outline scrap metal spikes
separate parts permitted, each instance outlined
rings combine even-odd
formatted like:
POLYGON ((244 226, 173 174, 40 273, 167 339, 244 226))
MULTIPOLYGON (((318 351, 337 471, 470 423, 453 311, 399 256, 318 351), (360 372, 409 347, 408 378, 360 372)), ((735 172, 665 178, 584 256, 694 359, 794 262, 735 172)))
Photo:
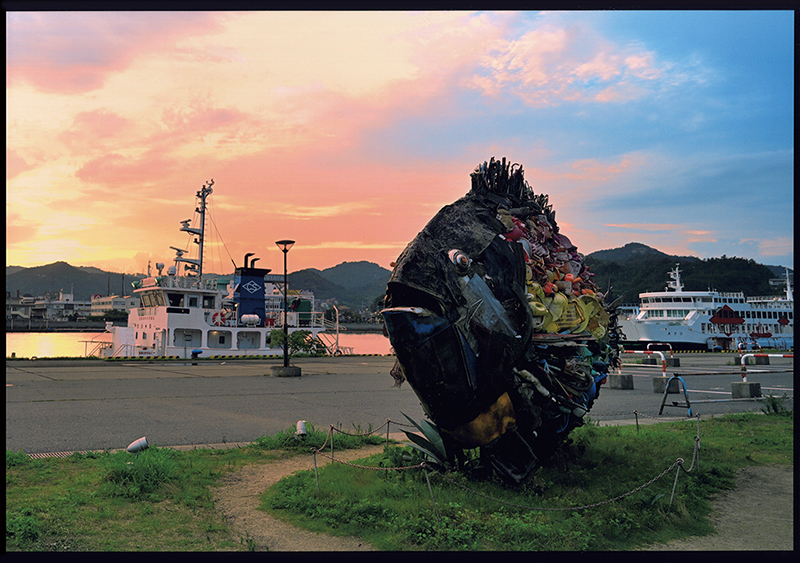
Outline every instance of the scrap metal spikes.
POLYGON ((479 194, 493 193, 493 194, 509 196, 521 202, 535 202, 535 197, 532 189, 524 179, 523 167, 517 163, 512 163, 504 157, 499 161, 492 157, 489 162, 480 163, 471 175, 472 179, 472 192, 479 194))

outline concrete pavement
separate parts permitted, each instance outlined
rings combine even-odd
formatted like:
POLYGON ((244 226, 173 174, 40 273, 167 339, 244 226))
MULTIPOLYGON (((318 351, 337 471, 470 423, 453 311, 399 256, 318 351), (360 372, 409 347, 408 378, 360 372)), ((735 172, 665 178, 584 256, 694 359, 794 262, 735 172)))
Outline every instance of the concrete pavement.
MULTIPOLYGON (((259 437, 294 427, 298 420, 305 420, 321 429, 339 425, 345 431, 365 431, 383 426, 389 420, 406 424, 404 413, 419 421, 425 415, 408 383, 397 389, 389 373, 395 358, 382 356, 345 356, 334 358, 296 358, 291 363, 302 368, 301 378, 271 377, 271 366, 282 365, 282 359, 181 362, 105 362, 93 360, 6 361, 6 449, 31 453, 120 449, 142 436, 160 446, 192 446, 215 444, 249 443, 259 437)), ((682 366, 668 369, 668 374, 681 373, 688 388, 693 414, 707 415, 762 410, 763 400, 731 401, 731 382, 742 381, 735 354, 688 354, 680 356, 682 366)), ((687 418, 687 410, 669 405, 658 415, 663 395, 653 392, 653 376, 661 376, 661 366, 623 365, 623 373, 633 373, 634 389, 626 390, 603 388, 588 417, 603 424, 641 424, 687 418)), ((763 394, 788 395, 793 406, 793 359, 772 359, 770 366, 748 366, 748 381, 760 381, 763 394)), ((401 427, 390 423, 390 433, 400 433, 401 427)), ((668 404, 684 397, 670 394, 668 404)))

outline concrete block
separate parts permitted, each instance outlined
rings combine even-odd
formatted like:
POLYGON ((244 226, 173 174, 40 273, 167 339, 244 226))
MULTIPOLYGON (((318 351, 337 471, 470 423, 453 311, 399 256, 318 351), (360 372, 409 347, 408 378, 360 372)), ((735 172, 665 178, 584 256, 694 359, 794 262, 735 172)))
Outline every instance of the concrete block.
POLYGON ((758 357, 758 356, 753 358, 755 361, 755 365, 770 365, 770 358, 768 357, 758 357))
POLYGON ((608 382, 609 388, 614 389, 623 389, 630 390, 634 389, 633 380, 633 374, 619 374, 609 373, 608 376, 608 382))
MULTIPOLYGON (((653 378, 653 393, 663 394, 668 381, 669 381, 670 377, 666 376, 659 376, 653 378)), ((668 391, 666 392, 669 394, 676 394, 680 392, 680 385, 679 380, 675 379, 670 382, 668 391)))
POLYGON ((301 368, 296 366, 291 366, 287 367, 281 366, 272 366, 271 368, 273 377, 301 377, 301 368))
POLYGON ((666 366, 673 367, 680 367, 680 358, 676 358, 675 357, 671 358, 665 358, 665 360, 666 366))
POLYGON ((733 382, 731 385, 733 399, 741 398, 745 398, 762 397, 760 383, 754 382, 733 382))
POLYGON ((642 360, 642 364, 645 365, 660 365, 660 359, 659 359, 652 357, 647 357, 642 360))

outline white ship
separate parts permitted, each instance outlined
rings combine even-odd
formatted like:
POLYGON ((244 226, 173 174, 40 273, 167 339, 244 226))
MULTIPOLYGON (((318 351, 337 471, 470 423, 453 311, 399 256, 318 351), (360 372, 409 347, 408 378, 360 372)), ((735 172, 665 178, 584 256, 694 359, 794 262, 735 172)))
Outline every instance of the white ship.
POLYGON ((163 276, 164 264, 156 264, 158 274, 134 283, 134 295, 140 298, 140 306, 130 310, 126 328, 109 323, 93 354, 103 358, 148 357, 206 358, 236 356, 274 356, 283 354, 283 344, 272 345, 270 334, 273 330, 284 328, 285 315, 289 333, 300 330, 307 331, 313 338, 326 328, 323 313, 315 310, 313 293, 292 291, 285 297, 290 311, 284 315, 284 291, 283 276, 269 275, 270 270, 253 266, 258 258, 251 259, 252 253, 245 254, 243 266, 236 268, 231 280, 204 279, 203 274, 203 249, 208 196, 212 193, 213 179, 198 192, 194 223, 190 226, 190 220, 182 221, 180 230, 189 233, 190 243, 198 245, 197 258, 184 256, 188 251, 170 247, 177 252, 174 263, 163 276))
POLYGON ((678 264, 669 274, 671 279, 663 292, 648 292, 639 294, 640 304, 635 307, 618 307, 619 324, 629 343, 641 345, 650 344, 668 344, 674 349, 713 349, 734 350, 742 346, 754 346, 793 350, 793 297, 788 268, 785 281, 785 296, 747 297, 742 292, 684 291, 678 264))

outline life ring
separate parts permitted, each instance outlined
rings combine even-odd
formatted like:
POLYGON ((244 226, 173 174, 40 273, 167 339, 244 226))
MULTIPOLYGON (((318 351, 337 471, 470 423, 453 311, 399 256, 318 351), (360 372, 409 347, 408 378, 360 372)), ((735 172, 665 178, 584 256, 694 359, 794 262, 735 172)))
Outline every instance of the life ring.
POLYGON ((217 326, 221 326, 225 324, 226 320, 226 316, 225 312, 220 310, 213 314, 212 319, 213 324, 217 326))

